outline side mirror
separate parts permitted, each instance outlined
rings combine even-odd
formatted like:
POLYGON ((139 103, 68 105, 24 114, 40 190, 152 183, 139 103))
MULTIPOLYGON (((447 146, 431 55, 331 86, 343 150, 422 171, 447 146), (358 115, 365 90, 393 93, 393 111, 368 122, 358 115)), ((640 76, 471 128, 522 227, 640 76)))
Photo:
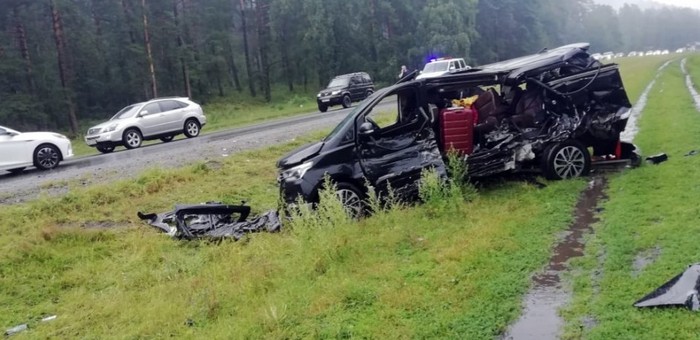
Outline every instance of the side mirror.
POLYGON ((369 122, 365 122, 361 124, 359 128, 359 134, 363 136, 368 136, 374 134, 375 130, 374 131, 375 128, 373 124, 369 122))
POLYGON ((139 117, 141 117, 145 115, 148 115, 148 111, 147 110, 143 110, 139 113, 139 117))

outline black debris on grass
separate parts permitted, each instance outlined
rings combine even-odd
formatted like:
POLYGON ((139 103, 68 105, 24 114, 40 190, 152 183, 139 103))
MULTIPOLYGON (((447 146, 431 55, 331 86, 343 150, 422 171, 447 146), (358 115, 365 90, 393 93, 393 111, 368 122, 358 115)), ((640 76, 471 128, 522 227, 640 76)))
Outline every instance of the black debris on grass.
POLYGON ((281 225, 278 213, 273 210, 252 218, 248 219, 251 210, 249 206, 241 205, 229 205, 213 202, 203 204, 191 205, 176 205, 173 211, 158 214, 154 213, 146 214, 138 212, 138 217, 154 227, 175 238, 192 240, 197 238, 214 239, 223 239, 230 238, 238 240, 248 233, 261 232, 277 232, 281 229, 281 225))

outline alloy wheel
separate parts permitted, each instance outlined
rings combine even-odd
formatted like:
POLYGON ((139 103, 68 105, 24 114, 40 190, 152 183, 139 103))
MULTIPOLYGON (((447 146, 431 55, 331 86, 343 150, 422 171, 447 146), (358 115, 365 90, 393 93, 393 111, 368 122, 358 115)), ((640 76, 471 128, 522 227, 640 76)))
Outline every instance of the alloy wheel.
POLYGON ((57 151, 53 147, 49 146, 44 146, 38 150, 36 158, 41 168, 46 169, 51 169, 55 167, 58 163, 60 157, 57 151))
POLYGON ((127 133, 126 140, 127 144, 132 148, 136 148, 140 146, 141 142, 141 136, 135 131, 131 131, 127 133))
POLYGON ((350 216, 354 218, 360 216, 363 208, 362 201, 358 194, 352 190, 348 189, 339 189, 336 191, 336 195, 350 216))
POLYGON ((193 121, 189 121, 186 128, 189 136, 197 136, 199 132, 199 127, 197 123, 193 121))
POLYGON ((559 177, 566 178, 578 177, 582 174, 585 168, 585 157, 582 151, 578 148, 574 146, 566 146, 558 151, 554 158, 554 170, 559 177))

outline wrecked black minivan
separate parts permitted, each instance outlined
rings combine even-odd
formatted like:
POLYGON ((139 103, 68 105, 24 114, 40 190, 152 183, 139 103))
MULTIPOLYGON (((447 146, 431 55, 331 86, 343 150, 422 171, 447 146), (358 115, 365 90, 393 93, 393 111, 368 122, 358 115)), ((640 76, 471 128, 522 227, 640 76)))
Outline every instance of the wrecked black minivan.
POLYGON ((466 161, 469 177, 476 178, 511 172, 534 171, 554 180, 588 175, 595 160, 620 160, 637 158, 634 145, 620 141, 619 137, 626 125, 631 107, 616 64, 602 64, 588 54, 589 44, 579 43, 543 51, 539 53, 483 66, 435 78, 415 80, 415 74, 375 93, 358 106, 323 140, 300 148, 283 157, 278 163, 281 194, 284 202, 295 203, 299 197, 307 202, 317 202, 319 189, 326 173, 337 186, 337 194, 348 208, 359 211, 369 184, 381 194, 390 188, 402 197, 415 197, 423 169, 432 168, 442 175, 446 174, 445 158, 450 150, 456 151, 466 161))

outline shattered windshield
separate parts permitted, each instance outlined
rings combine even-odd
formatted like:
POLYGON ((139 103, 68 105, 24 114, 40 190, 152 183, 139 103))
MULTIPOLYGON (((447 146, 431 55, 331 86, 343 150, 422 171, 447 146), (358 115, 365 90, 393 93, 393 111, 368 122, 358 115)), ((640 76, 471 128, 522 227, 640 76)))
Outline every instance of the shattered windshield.
POLYGON ((425 65, 423 72, 429 73, 434 72, 436 72, 447 71, 448 67, 448 61, 444 61, 442 62, 436 62, 430 63, 425 65))

